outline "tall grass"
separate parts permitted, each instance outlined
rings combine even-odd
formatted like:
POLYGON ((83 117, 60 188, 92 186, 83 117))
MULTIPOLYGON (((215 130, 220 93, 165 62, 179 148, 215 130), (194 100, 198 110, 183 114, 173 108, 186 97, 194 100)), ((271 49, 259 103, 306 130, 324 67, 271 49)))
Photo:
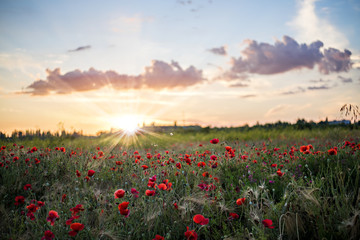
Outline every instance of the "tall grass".
POLYGON ((198 234, 199 239, 360 239, 360 198, 359 189, 360 171, 359 158, 359 132, 342 130, 305 131, 255 130, 244 132, 214 130, 207 133, 178 133, 139 137, 138 141, 125 145, 114 136, 90 139, 82 138, 72 140, 32 141, 16 141, 17 146, 13 146, 13 142, 1 142, 7 147, 0 152, 2 165, 0 169, 0 215, 3 223, 0 227, 1 239, 40 239, 46 230, 51 230, 57 239, 69 239, 70 227, 65 223, 71 216, 70 209, 81 203, 85 210, 79 213, 80 218, 73 221, 83 223, 86 227, 73 238, 80 239, 153 239, 157 233, 167 239, 185 239, 186 226, 198 234), (26 207, 33 199, 45 202, 44 206, 35 212, 35 221, 26 216, 26 207), (146 186, 153 175, 157 176, 156 185, 167 179, 172 184, 171 191, 164 191, 146 186), (118 203, 129 201, 130 216, 126 217, 119 213, 118 203), (296 150, 290 158, 291 147, 297 149, 310 143, 314 148, 308 155, 296 150), (50 210, 56 210, 60 216, 52 227, 46 219, 50 210), (192 219, 198 213, 210 219, 207 225, 196 224, 192 219), (114 199, 114 192, 118 189, 123 189, 127 192, 122 199, 114 199), (14 206, 15 196, 25 196, 25 204, 14 206), (275 229, 267 228, 261 222, 266 219, 272 219, 275 229), (229 157, 225 145, 235 149, 235 157, 229 157), (156 196, 145 196, 146 189, 156 190, 156 196), (338 147, 337 155, 328 155, 328 149, 338 147), (90 169, 96 172, 88 181, 84 179, 90 169), (207 191, 200 189, 199 184, 214 186, 207 191), (129 191, 134 187, 139 193, 138 199, 129 191), (220 138, 219 144, 210 144, 209 139, 220 138), (240 219, 229 219, 230 213, 237 213, 240 219), (238 198, 246 198, 243 205, 235 204, 238 198), (24 184, 32 184, 32 190, 23 190, 24 184), (65 147, 65 152, 55 151, 54 147, 65 147), (354 145, 344 146, 344 140, 349 140, 354 145), (197 167, 198 162, 206 162, 206 167, 197 167), (211 154, 217 156, 217 161, 210 160, 211 154), (277 175, 278 169, 285 173, 282 177, 277 175), (39 151, 28 152, 35 145, 39 151), (81 177, 76 177, 76 169, 82 173, 81 177), (190 160, 191 166, 186 163, 186 153, 190 160), (153 156, 150 160, 146 158, 148 152, 153 156), (176 163, 181 163, 181 169, 176 168, 176 163), (143 170, 142 165, 147 165, 149 169, 143 170), (35 164, 36 157, 41 163, 35 164), (105 155, 100 158, 99 151, 105 155), (13 162, 15 156, 20 158, 13 162), (67 197, 62 201, 64 193, 67 197))

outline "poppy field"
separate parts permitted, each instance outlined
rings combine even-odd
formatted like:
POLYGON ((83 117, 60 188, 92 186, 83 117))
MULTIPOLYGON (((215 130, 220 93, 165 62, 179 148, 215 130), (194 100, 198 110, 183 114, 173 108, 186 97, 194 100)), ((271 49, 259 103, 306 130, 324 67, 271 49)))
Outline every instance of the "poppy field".
POLYGON ((248 138, 234 131, 191 134, 172 134, 173 138, 169 140, 169 134, 160 134, 145 143, 146 135, 138 139, 141 144, 124 144, 121 140, 94 138, 54 141, 37 140, 25 141, 1 141, 0 146, 0 216, 2 223, 0 227, 1 239, 156 239, 228 239, 360 239, 360 135, 358 130, 332 130, 300 131, 289 133, 254 133, 258 137, 248 138))

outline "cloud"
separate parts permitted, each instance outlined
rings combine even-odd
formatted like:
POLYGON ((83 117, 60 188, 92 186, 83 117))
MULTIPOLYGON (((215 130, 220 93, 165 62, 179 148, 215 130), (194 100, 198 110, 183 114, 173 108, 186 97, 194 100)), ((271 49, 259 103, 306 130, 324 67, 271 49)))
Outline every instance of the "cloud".
POLYGON ((182 88, 194 85, 202 82, 206 80, 202 77, 202 71, 191 66, 184 70, 178 63, 173 61, 169 64, 162 61, 154 60, 150 66, 145 68, 145 72, 139 75, 134 76, 123 74, 119 74, 114 71, 99 71, 93 68, 86 71, 75 70, 64 74, 61 73, 59 68, 52 70, 46 69, 47 75, 46 80, 38 80, 27 86, 26 91, 20 92, 22 93, 34 95, 47 95, 52 93, 61 94, 68 94, 74 92, 79 92, 95 90, 108 86, 118 90, 149 88, 154 89, 163 89, 182 88))
POLYGON ((310 86, 306 88, 309 90, 327 90, 331 88, 330 86, 326 85, 323 85, 319 86, 310 86))
POLYGON ((249 94, 245 95, 239 96, 239 98, 250 98, 257 97, 257 95, 255 94, 249 94))
POLYGON ((228 86, 230 87, 247 87, 250 85, 240 82, 235 83, 228 86))
POLYGON ((302 87, 298 87, 294 90, 286 91, 279 94, 282 95, 291 95, 299 93, 302 93, 306 91, 307 90, 302 87))
POLYGON ((145 72, 142 76, 145 82, 145 84, 148 88, 159 89, 166 88, 185 87, 193 85, 200 83, 205 80, 202 76, 202 71, 195 68, 195 67, 191 66, 184 70, 180 66, 177 62, 173 61, 169 64, 163 61, 153 60, 151 66, 145 68, 145 72))
POLYGON ((68 50, 68 52, 77 52, 87 50, 91 48, 91 46, 89 45, 85 45, 87 46, 81 46, 77 48, 72 50, 68 50))
POLYGON ((177 4, 178 3, 182 5, 185 5, 190 4, 188 5, 192 4, 192 1, 190 0, 177 0, 177 4))
POLYGON ((341 80, 341 82, 346 83, 352 83, 353 82, 352 78, 346 78, 341 76, 337 76, 339 77, 337 78, 341 80))
POLYGON ((279 105, 278 105, 268 110, 265 114, 266 117, 268 117, 278 113, 284 110, 289 108, 289 105, 285 104, 281 104, 279 105))
POLYGON ((224 46, 223 46, 216 48, 212 48, 207 51, 209 51, 217 55, 227 56, 225 55, 227 55, 226 47, 224 46))
POLYGON ((332 81, 330 80, 324 80, 321 78, 318 80, 309 80, 309 82, 316 83, 324 83, 332 81))
POLYGON ((300 44, 292 38, 287 36, 284 36, 282 41, 276 41, 274 45, 266 43, 259 43, 254 40, 247 40, 248 45, 242 52, 244 59, 241 55, 239 58, 232 58, 232 67, 228 74, 231 75, 236 75, 242 73, 251 73, 267 75, 287 72, 292 70, 306 68, 313 69, 315 65, 318 65, 320 73, 327 74, 334 72, 345 72, 351 69, 351 62, 350 58, 351 52, 347 50, 343 52, 333 48, 325 49, 323 54, 320 50, 323 46, 322 41, 316 41, 308 45, 306 44, 300 44))
POLYGON ((334 48, 324 49, 324 57, 320 63, 319 64, 319 71, 325 74, 328 74, 332 72, 346 72, 351 69, 352 65, 350 58, 351 54, 351 52, 350 51, 345 49, 344 52, 342 52, 334 48))
POLYGON ((326 39, 325 45, 330 47, 343 49, 349 47, 349 42, 343 33, 334 26, 326 19, 321 19, 316 13, 316 9, 315 2, 318 0, 298 0, 298 10, 297 14, 294 19, 287 24, 290 26, 296 31, 296 38, 303 42, 310 42, 314 39, 326 39))

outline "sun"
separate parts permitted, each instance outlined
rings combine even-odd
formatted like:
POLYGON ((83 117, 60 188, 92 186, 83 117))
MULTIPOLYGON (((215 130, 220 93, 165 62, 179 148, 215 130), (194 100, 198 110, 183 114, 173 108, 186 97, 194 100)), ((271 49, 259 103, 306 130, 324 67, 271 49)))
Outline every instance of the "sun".
POLYGON ((122 115, 124 116, 119 116, 114 118, 111 122, 112 126, 121 130, 127 135, 133 135, 139 131, 140 127, 139 128, 141 118, 139 116, 133 115, 122 115))

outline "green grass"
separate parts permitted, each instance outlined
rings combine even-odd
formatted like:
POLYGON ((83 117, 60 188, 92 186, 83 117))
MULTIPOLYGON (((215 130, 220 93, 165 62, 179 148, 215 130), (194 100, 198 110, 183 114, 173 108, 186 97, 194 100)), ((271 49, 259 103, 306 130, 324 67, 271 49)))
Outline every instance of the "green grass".
POLYGON ((167 239, 185 239, 186 226, 198 234, 199 239, 360 239, 360 204, 359 183, 360 179, 359 148, 360 130, 348 130, 341 128, 323 130, 265 129, 254 129, 247 131, 225 130, 211 130, 202 132, 163 134, 138 136, 138 140, 126 143, 115 136, 69 139, 55 138, 44 140, 15 140, 17 147, 12 146, 14 141, 1 141, 0 146, 7 146, 0 154, 3 165, 0 169, 0 217, 5 224, 0 225, 1 239, 40 239, 46 230, 51 230, 57 239, 153 239, 157 233, 167 239), (78 204, 82 204, 84 209, 76 221, 86 226, 74 238, 67 235, 71 228, 65 223, 71 216, 71 210, 78 204), (146 196, 145 191, 152 188, 147 186, 149 178, 157 175, 156 185, 166 179, 173 184, 169 192, 156 189, 156 196, 146 196), (28 206, 33 199, 45 202, 44 206, 35 211, 35 221, 26 216, 28 206), (128 200, 130 213, 127 218, 119 213, 118 204, 128 200), (46 219, 50 210, 56 210, 60 217, 52 227, 46 219), (315 148, 308 155, 295 150, 290 158, 291 147, 296 149, 309 144, 315 148), (209 219, 208 225, 199 225, 192 220, 197 213, 209 219), (122 199, 114 199, 114 192, 118 189, 123 189, 127 192, 122 199), (227 157, 225 145, 236 149, 234 158, 227 157), (25 204, 14 206, 15 196, 25 196, 25 204), (274 228, 264 228, 263 219, 272 219, 274 228), (198 185, 204 183, 216 187, 209 191, 202 190, 198 185), (90 169, 97 171, 89 181, 83 180, 90 169), (217 156, 217 168, 212 168, 216 161, 209 162, 211 154, 217 156), (338 147, 337 155, 329 155, 327 151, 334 147, 338 147), (228 220, 230 212, 238 214, 239 219, 228 220), (219 138, 220 142, 215 145, 208 143, 212 138, 219 138), (138 199, 129 191, 135 187, 139 193, 138 199), (236 200, 243 197, 247 200, 239 207, 236 200), (23 190, 24 184, 32 184, 32 190, 23 190), (66 152, 56 151, 54 147, 65 147, 66 152), (280 178, 275 172, 280 168, 284 175, 280 178), (27 153, 34 145, 39 149, 35 152, 27 153), (350 141, 355 146, 343 146, 346 140, 350 141), (206 166, 201 168, 196 165, 200 162, 206 162, 206 166), (186 163, 186 153, 191 161, 191 166, 186 163), (203 172, 208 172, 212 177, 203 177, 203 172), (76 169, 82 173, 81 177, 76 177, 76 169), (153 159, 146 159, 147 153, 151 153, 153 159), (182 169, 176 169, 176 163, 181 163, 182 169), (104 156, 99 158, 98 151, 103 151, 104 156), (142 165, 148 165, 148 170, 143 170, 142 165), (136 163, 136 155, 141 155, 140 159, 136 163), (121 161, 122 165, 116 165, 116 161, 121 161), (174 203, 178 204, 178 209, 174 209, 174 203), (67 196, 62 203, 63 193, 67 196), (35 164, 36 157, 41 163, 35 164), (20 158, 13 162, 15 156, 20 158))

